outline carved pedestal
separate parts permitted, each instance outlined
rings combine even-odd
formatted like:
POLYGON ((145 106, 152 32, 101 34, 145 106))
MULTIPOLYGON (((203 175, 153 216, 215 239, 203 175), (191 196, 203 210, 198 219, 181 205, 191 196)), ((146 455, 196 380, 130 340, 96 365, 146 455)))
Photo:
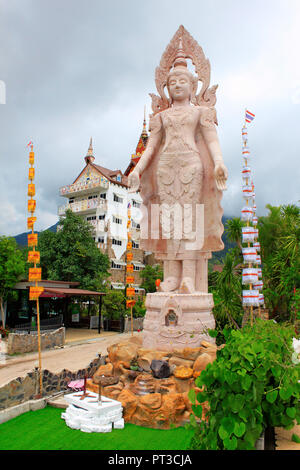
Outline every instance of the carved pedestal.
POLYGON ((148 349, 168 350, 181 349, 188 347, 195 348, 200 346, 201 341, 205 340, 214 343, 214 340, 207 333, 207 329, 215 329, 215 321, 212 313, 213 303, 213 298, 212 294, 197 292, 193 294, 182 294, 157 292, 159 293, 147 294, 146 301, 146 313, 143 326, 143 348, 148 349))

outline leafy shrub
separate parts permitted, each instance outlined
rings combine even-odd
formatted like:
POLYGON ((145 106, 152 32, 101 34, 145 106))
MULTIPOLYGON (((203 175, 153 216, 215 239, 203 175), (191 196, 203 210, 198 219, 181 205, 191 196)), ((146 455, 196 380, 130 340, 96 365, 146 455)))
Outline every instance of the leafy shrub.
POLYGON ((294 328, 288 325, 280 325, 271 321, 257 320, 253 327, 247 326, 240 330, 233 330, 225 332, 226 338, 226 345, 217 352, 217 359, 205 369, 195 381, 197 387, 201 388, 201 392, 196 394, 194 388, 189 392, 193 413, 191 417, 191 423, 195 428, 195 434, 191 445, 192 449, 250 450, 255 448, 255 443, 266 427, 283 427, 290 430, 294 425, 294 421, 300 422, 299 400, 300 396, 300 366, 292 358, 293 353, 292 342, 294 328), (196 423, 195 416, 201 418, 203 402, 208 402, 209 410, 206 416, 207 420, 196 423))
POLYGON ((126 315, 126 301, 125 296, 123 292, 119 290, 112 290, 107 292, 105 296, 103 296, 103 315, 113 320, 118 320, 126 315))

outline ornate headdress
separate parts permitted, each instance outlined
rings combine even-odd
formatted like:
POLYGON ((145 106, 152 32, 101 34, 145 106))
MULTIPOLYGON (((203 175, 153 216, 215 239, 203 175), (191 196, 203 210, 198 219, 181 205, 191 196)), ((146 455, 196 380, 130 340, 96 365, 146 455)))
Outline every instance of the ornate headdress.
POLYGON ((216 94, 217 84, 209 89, 210 79, 210 62, 205 56, 202 49, 185 28, 181 25, 173 37, 162 56, 160 63, 155 72, 155 80, 156 86, 159 96, 151 93, 153 116, 158 113, 170 107, 170 101, 165 94, 165 89, 170 71, 174 66, 174 70, 178 67, 186 69, 188 72, 186 59, 190 59, 195 67, 196 75, 192 81, 192 92, 191 103, 197 106, 204 106, 211 109, 215 114, 214 106, 216 102, 216 94), (202 88, 196 96, 198 81, 202 81, 202 88))

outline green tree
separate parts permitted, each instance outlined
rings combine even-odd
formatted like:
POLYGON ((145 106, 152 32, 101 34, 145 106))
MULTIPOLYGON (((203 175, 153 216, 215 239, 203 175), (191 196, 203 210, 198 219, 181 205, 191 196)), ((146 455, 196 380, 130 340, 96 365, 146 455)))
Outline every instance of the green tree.
POLYGON ((23 258, 22 252, 18 249, 17 244, 14 238, 2 236, 0 239, 0 303, 2 323, 3 329, 5 326, 4 309, 3 304, 5 300, 7 300, 8 296, 13 295, 13 288, 16 283, 25 272, 25 262, 23 258))
POLYGON ((239 255, 235 249, 231 249, 226 255, 222 264, 222 272, 214 272, 214 280, 213 284, 209 286, 209 292, 213 293, 214 303, 213 313, 216 321, 216 329, 220 337, 216 339, 218 343, 222 342, 223 338, 220 334, 224 327, 236 328, 236 329, 240 328, 243 314, 242 297, 241 271, 242 267, 239 263, 239 255))
POLYGON ((72 281, 80 282, 80 287, 84 289, 97 290, 103 290, 103 280, 108 276, 109 262, 109 258, 98 249, 95 244, 91 225, 70 210, 66 210, 66 217, 60 220, 57 232, 44 231, 39 236, 38 248, 41 254, 41 264, 43 276, 51 280, 72 281))
POLYGON ((156 265, 152 266, 150 265, 146 265, 144 269, 141 271, 140 276, 142 278, 142 282, 141 287, 145 289, 146 293, 152 293, 156 291, 156 287, 155 283, 156 279, 164 280, 163 279, 163 273, 162 269, 160 265, 156 265))
POLYGON ((299 297, 300 281, 300 258, 299 253, 300 231, 300 208, 294 205, 275 207, 268 205, 269 213, 266 217, 259 218, 259 226, 260 240, 262 252, 263 272, 265 287, 264 292, 267 305, 270 310, 271 316, 277 320, 293 320, 295 307, 294 305, 295 299, 299 297))
POLYGON ((234 242, 236 243, 241 253, 242 251, 242 228, 244 225, 240 218, 231 218, 233 219, 228 219, 226 223, 225 231, 228 237, 229 241, 234 242))

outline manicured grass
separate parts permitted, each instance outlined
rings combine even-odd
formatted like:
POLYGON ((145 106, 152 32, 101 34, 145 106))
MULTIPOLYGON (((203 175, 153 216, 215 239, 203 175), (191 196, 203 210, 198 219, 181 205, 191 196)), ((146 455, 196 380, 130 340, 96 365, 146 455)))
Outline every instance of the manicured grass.
POLYGON ((63 410, 51 407, 47 407, 41 410, 28 412, 0 425, 0 450, 184 450, 188 448, 193 433, 184 429, 183 427, 169 430, 160 430, 140 427, 126 422, 124 430, 113 430, 109 433, 85 433, 78 430, 73 430, 69 428, 61 417, 63 410))

